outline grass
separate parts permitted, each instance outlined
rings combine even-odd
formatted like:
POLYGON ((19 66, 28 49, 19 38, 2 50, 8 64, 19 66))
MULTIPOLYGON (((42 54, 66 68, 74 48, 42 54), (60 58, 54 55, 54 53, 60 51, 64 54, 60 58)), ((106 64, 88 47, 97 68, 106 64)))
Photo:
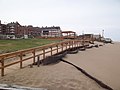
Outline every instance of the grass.
POLYGON ((0 40, 0 53, 12 52, 15 51, 24 49, 31 48, 44 45, 56 42, 58 42, 58 40, 54 40, 40 39, 19 39, 17 40, 0 40))

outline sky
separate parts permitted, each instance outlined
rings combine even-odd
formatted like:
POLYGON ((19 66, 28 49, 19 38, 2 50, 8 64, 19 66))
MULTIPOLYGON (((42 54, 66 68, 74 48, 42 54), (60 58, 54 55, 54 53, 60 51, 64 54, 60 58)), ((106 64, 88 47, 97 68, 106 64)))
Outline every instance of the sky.
POLYGON ((115 41, 120 41, 120 0, 0 0, 0 20, 4 23, 14 22, 18 21, 21 25, 30 25, 42 27, 43 26, 60 26, 62 31, 74 31, 79 35, 83 33, 100 34, 102 34, 103 29, 104 31, 104 36, 107 37, 111 38, 115 41))

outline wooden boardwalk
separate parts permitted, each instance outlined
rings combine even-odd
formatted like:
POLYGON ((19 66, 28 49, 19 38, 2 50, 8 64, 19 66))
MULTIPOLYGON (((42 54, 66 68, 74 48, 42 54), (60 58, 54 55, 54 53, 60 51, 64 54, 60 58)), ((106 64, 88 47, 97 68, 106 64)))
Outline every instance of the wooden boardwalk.
POLYGON ((2 54, 0 56, 0 64, 1 76, 4 76, 5 74, 6 73, 8 68, 13 67, 14 67, 13 69, 19 68, 22 69, 22 68, 31 64, 35 63, 39 56, 40 61, 41 60, 46 58, 46 56, 51 56, 55 54, 59 53, 67 49, 77 47, 84 46, 84 45, 89 43, 91 41, 89 40, 68 40, 70 41, 66 40, 68 41, 64 41, 57 43, 55 43, 51 44, 38 47, 27 49, 14 52, 10 53, 2 54), (6 68, 6 72, 5 71, 6 68))

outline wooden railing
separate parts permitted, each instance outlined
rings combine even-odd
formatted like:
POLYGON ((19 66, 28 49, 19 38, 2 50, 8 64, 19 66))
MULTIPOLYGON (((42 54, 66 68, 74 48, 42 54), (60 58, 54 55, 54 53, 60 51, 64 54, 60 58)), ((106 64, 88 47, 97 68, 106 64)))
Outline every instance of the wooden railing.
MULTIPOLYGON (((45 56, 50 56, 51 54, 51 56, 62 51, 66 50, 67 48, 71 48, 81 46, 89 42, 89 40, 83 40, 85 41, 79 40, 74 40, 70 41, 65 41, 57 43, 55 43, 51 44, 38 47, 27 49, 14 52, 10 53, 2 54, 0 56, 0 61, 1 65, 0 66, 1 72, 1 76, 4 76, 5 70, 5 68, 16 64, 19 64, 19 67, 22 68, 23 68, 23 62, 25 61, 29 61, 30 64, 31 62, 31 64, 36 62, 36 61, 39 56, 39 59, 44 59, 47 57, 45 56)), ((28 65, 28 62, 27 63, 28 65)))

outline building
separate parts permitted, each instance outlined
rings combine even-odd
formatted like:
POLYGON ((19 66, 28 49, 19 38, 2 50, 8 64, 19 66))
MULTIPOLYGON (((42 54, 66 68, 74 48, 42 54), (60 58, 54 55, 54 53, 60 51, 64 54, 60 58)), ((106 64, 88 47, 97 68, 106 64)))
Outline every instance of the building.
POLYGON ((0 39, 5 39, 6 37, 6 25, 1 23, 1 19, 0 22, 0 39))
POLYGON ((41 36, 42 32, 41 28, 37 27, 32 27, 34 26, 31 25, 27 26, 26 35, 28 35, 30 37, 36 37, 41 36))
POLYGON ((6 25, 5 24, 1 24, 1 19, 0 21, 0 34, 3 35, 4 34, 5 36, 6 32, 6 25))
POLYGON ((17 22, 10 22, 12 23, 8 23, 6 27, 6 34, 9 35, 18 35, 19 33, 19 27, 21 27, 21 25, 17 22))
POLYGON ((37 37, 37 36, 41 36, 41 29, 38 27, 34 27, 31 25, 27 25, 29 26, 20 26, 17 30, 16 28, 17 33, 16 31, 15 36, 18 38, 28 38, 26 37, 30 38, 37 37))
POLYGON ((54 27, 42 27, 41 29, 42 33, 41 34, 42 37, 61 37, 62 35, 62 33, 60 32, 62 32, 60 27, 56 26, 58 27, 52 26, 54 27))
POLYGON ((25 35, 26 37, 28 30, 26 26, 21 26, 16 29, 15 37, 18 38, 24 38, 25 35))
POLYGON ((34 34, 33 32, 34 37, 41 36, 42 32, 41 28, 39 27, 34 27, 34 34))
POLYGON ((21 38, 26 38, 41 37, 61 37, 62 35, 62 33, 60 32, 62 32, 60 27, 57 26, 57 27, 52 26, 54 27, 41 27, 43 28, 37 27, 33 27, 32 25, 24 26, 21 25, 17 22, 13 22, 6 24, 1 24, 1 20, 0 22, 0 36, 5 36, 6 39, 10 39, 21 38))
POLYGON ((0 39, 4 39, 3 38, 4 35, 4 38, 9 39, 21 38, 34 37, 41 36, 41 28, 37 27, 33 27, 32 25, 24 26, 21 25, 17 22, 13 22, 6 24, 1 24, 1 20, 0 23, 0 39))
POLYGON ((72 31, 62 31, 62 35, 64 39, 75 39, 77 37, 76 32, 72 31))
POLYGON ((99 41, 101 40, 101 35, 99 34, 97 35, 93 35, 94 40, 99 41))
POLYGON ((93 35, 94 34, 82 34, 84 35, 79 35, 78 39, 79 38, 81 40, 88 40, 92 43, 94 43, 95 38, 94 40, 93 35))

